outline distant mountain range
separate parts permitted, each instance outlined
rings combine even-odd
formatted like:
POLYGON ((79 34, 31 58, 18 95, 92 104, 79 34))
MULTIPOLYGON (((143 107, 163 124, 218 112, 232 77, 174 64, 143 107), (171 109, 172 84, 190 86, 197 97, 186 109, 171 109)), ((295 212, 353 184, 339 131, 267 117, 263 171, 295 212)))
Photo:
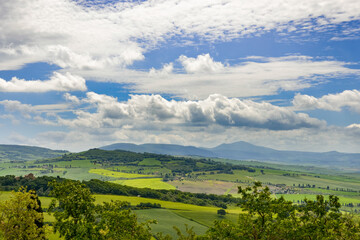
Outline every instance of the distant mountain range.
MULTIPOLYGON (((236 160, 251 160, 265 162, 309 166, 314 166, 356 171, 360 172, 360 154, 356 153, 342 153, 334 151, 328 152, 321 152, 283 151, 254 145, 246 142, 241 141, 229 144, 222 144, 213 148, 202 148, 191 146, 186 146, 170 144, 143 144, 139 145, 127 143, 118 143, 102 147, 99 149, 110 150, 123 150, 141 153, 146 152, 150 153, 163 154, 178 156, 194 156, 208 158, 222 158, 236 160)), ((68 152, 63 150, 53 150, 46 148, 16 145, 0 145, 0 161, 26 161, 57 157, 68 152)))
POLYGON ((14 145, 6 145, 0 144, 0 161, 26 161, 37 160, 47 158, 52 158, 60 156, 69 151, 59 150, 53 150, 46 148, 30 146, 14 145))
POLYGON ((334 151, 330 152, 313 152, 291 151, 283 151, 254 145, 246 142, 241 141, 229 144, 222 144, 213 148, 200 148, 192 146, 186 146, 170 144, 143 144, 139 145, 127 143, 118 143, 102 147, 100 149, 109 150, 124 150, 142 153, 145 152, 161 154, 189 156, 196 156, 210 158, 223 158, 237 160, 253 160, 265 162, 300 165, 309 165, 343 169, 360 170, 360 154, 354 153, 342 153, 334 151))

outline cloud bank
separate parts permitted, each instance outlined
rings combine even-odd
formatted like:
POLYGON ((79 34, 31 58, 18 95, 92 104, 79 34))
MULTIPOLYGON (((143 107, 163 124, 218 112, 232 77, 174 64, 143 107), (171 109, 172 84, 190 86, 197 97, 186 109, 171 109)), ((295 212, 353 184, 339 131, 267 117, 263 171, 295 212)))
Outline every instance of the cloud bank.
POLYGON ((310 87, 316 84, 323 83, 333 78, 352 76, 356 77, 360 76, 360 70, 348 68, 346 62, 324 59, 320 60, 307 56, 289 56, 268 58, 259 56, 254 56, 244 59, 244 61, 235 65, 226 65, 213 59, 209 54, 204 54, 192 59, 183 55, 178 58, 181 67, 175 68, 172 62, 167 64, 161 69, 152 69, 148 72, 132 71, 110 71, 106 72, 88 71, 80 71, 76 73, 98 81, 106 81, 127 83, 131 92, 138 93, 156 93, 161 94, 166 93, 179 97, 189 99, 203 99, 211 94, 216 93, 229 97, 243 97, 273 95, 282 90, 289 91, 295 91, 310 87))
MULTIPOLYGON (((239 1, 233 0, 205 0, 201 1, 183 0, 128 1, 98 5, 93 4, 81 5, 78 1, 64 0, 12 0, 1 3, 0 16, 0 37, 2 44, 0 48, 0 69, 16 69, 29 62, 44 61, 57 64, 65 68, 81 69, 104 68, 111 66, 117 66, 122 67, 130 65, 135 61, 144 59, 144 53, 165 42, 171 41, 174 36, 191 42, 198 38, 207 41, 228 41, 240 37, 258 35, 269 31, 292 32, 326 31, 327 27, 332 27, 337 24, 360 20, 360 7, 356 0, 339 1, 335 0, 309 1, 299 2, 295 0, 284 1, 280 0, 239 1)), ((342 35, 347 36, 345 31, 342 35)))
POLYGON ((263 128, 275 130, 283 130, 303 128, 317 128, 325 125, 324 122, 310 117, 306 114, 293 112, 285 108, 278 107, 271 104, 263 102, 259 103, 249 100, 241 100, 234 98, 228 98, 218 94, 210 95, 207 99, 196 101, 183 101, 167 100, 159 95, 132 95, 128 101, 124 102, 120 102, 115 98, 110 96, 97 94, 93 92, 88 92, 87 98, 80 100, 84 103, 93 105, 97 111, 94 114, 87 111, 75 111, 77 117, 72 120, 60 119, 59 122, 65 125, 73 127, 93 127, 97 128, 106 127, 120 127, 134 123, 138 123, 144 125, 159 124, 163 126, 167 124, 171 127, 175 125, 190 126, 203 126, 216 125, 230 127, 244 127, 263 128))
POLYGON ((37 80, 29 80, 19 79, 14 77, 9 81, 0 78, 0 92, 36 92, 38 93, 52 91, 86 91, 87 89, 85 79, 79 76, 73 75, 68 72, 64 74, 58 72, 54 72, 50 79, 45 81, 37 80))
POLYGON ((313 97, 313 96, 297 94, 294 98, 292 102, 295 108, 299 110, 307 110, 320 109, 332 111, 340 111, 344 108, 347 108, 357 113, 360 113, 360 92, 357 90, 346 90, 342 92, 335 94, 330 94, 323 96, 320 98, 313 97))

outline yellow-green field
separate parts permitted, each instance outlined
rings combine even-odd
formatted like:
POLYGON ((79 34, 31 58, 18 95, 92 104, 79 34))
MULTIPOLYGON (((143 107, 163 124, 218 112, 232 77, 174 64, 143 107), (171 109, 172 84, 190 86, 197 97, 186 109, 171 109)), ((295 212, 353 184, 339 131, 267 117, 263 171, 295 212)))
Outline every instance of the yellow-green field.
POLYGON ((89 173, 94 173, 99 175, 108 176, 106 177, 122 178, 127 179, 144 178, 151 178, 155 177, 153 175, 149 175, 137 174, 127 173, 112 171, 105 169, 91 169, 90 168, 89 173))
POLYGON ((110 181, 114 183, 130 186, 133 187, 142 188, 161 189, 165 189, 172 190, 170 189, 175 189, 177 188, 173 186, 168 183, 164 182, 163 182, 161 178, 145 178, 141 179, 137 179, 125 180, 120 180, 110 181))

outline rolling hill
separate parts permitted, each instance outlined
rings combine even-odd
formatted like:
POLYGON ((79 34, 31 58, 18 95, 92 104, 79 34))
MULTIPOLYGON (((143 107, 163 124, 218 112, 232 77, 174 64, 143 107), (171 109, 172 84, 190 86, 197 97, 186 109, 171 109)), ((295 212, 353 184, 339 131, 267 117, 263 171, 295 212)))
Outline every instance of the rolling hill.
POLYGON ((282 151, 255 145, 241 141, 229 144, 222 144, 213 148, 199 148, 191 146, 186 146, 167 144, 144 144, 138 145, 134 144, 122 143, 114 144, 102 147, 100 149, 109 150, 113 150, 117 149, 129 151, 163 154, 189 156, 197 156, 211 158, 223 158, 237 160, 253 160, 265 162, 300 165, 308 165, 342 169, 356 171, 360 171, 360 154, 356 153, 342 153, 334 151, 328 152, 313 152, 291 151, 282 151))
POLYGON ((189 156, 212 157, 217 157, 217 155, 210 150, 199 148, 192 146, 186 146, 171 144, 143 144, 139 145, 128 143, 118 143, 102 147, 99 149, 108 150, 123 150, 135 152, 140 153, 148 152, 149 153, 163 154, 176 156, 178 155, 185 156, 189 156))
POLYGON ((46 148, 30 146, 14 145, 6 145, 2 144, 1 146, 0 144, 0 161, 27 161, 43 159, 48 158, 52 158, 60 156, 68 152, 64 150, 53 150, 46 148))

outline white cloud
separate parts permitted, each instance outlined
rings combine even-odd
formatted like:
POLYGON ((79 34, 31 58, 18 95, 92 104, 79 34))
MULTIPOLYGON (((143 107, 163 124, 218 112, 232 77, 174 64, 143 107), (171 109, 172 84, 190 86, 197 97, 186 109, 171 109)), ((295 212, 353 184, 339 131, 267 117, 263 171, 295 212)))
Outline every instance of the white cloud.
POLYGON ((220 62, 216 62, 211 58, 209 54, 205 54, 203 55, 198 55, 196 59, 194 58, 189 58, 183 55, 179 57, 179 60, 187 73, 214 73, 223 72, 225 69, 224 65, 220 62))
MULTIPOLYGON (((117 142, 148 143, 169 143, 210 147, 225 142, 232 142, 243 140, 259 145, 286 150, 327 151, 334 150, 348 152, 359 152, 358 141, 360 134, 359 124, 353 124, 347 127, 328 126, 323 122, 303 114, 296 113, 285 107, 278 107, 268 103, 230 98, 219 95, 213 95, 201 101, 169 101, 157 95, 133 95, 128 101, 122 102, 113 97, 89 92, 86 98, 78 99, 79 108, 73 110, 75 117, 60 115, 56 112, 50 116, 36 114, 44 110, 46 114, 51 107, 47 106, 22 104, 18 102, 2 101, 1 104, 7 106, 6 110, 12 112, 19 111, 27 114, 32 117, 26 122, 30 124, 37 123, 41 128, 37 135, 18 140, 24 143, 49 147, 57 149, 84 150, 117 142), (60 129, 49 131, 44 126, 60 129), (69 130, 61 129, 68 126, 69 130)), ((19 143, 8 137, 4 135, 4 141, 12 141, 12 143, 19 143)), ((53 106, 59 110, 61 106, 53 106)), ((70 95, 68 99, 74 97, 70 95)))
POLYGON ((173 63, 168 63, 170 64, 165 64, 162 69, 158 70, 157 70, 153 68, 150 69, 149 74, 152 77, 168 77, 172 72, 174 68, 173 63))
POLYGON ((360 76, 360 71, 356 69, 347 68, 348 63, 339 61, 324 59, 320 60, 307 56, 291 56, 267 58, 258 56, 254 56, 250 57, 238 65, 226 66, 220 62, 213 61, 209 54, 205 54, 194 58, 180 57, 189 65, 185 65, 185 69, 175 68, 170 64, 159 70, 152 69, 150 73, 137 71, 119 71, 115 70, 111 71, 78 71, 76 73, 98 81, 108 81, 126 83, 130 84, 129 88, 136 93, 163 93, 172 94, 175 96, 190 99, 203 99, 211 94, 216 93, 230 97, 244 97, 268 95, 276 94, 279 90, 294 91, 310 87, 315 84, 325 82, 329 79, 337 77, 345 77, 351 75, 356 76, 360 76), (193 73, 189 74, 183 72, 190 69, 193 73))
POLYGON ((31 116, 38 115, 44 113, 45 113, 49 116, 53 116, 55 113, 62 112, 73 111, 72 106, 71 106, 67 104, 52 104, 34 105, 21 103, 20 101, 14 100, 2 100, 0 103, 4 108, 5 111, 10 112, 17 112, 21 114, 27 118, 31 118, 31 116))
POLYGON ((177 101, 173 100, 169 101, 163 98, 159 95, 132 95, 130 99, 126 102, 120 102, 114 97, 89 92, 86 99, 81 100, 84 103, 89 103, 93 105, 97 112, 92 113, 81 110, 76 111, 77 118, 73 119, 58 119, 60 124, 72 127, 87 127, 95 128, 132 126, 142 125, 161 124, 161 127, 182 125, 187 127, 216 125, 230 127, 242 127, 265 128, 277 130, 281 130, 303 128, 315 128, 325 126, 324 122, 310 117, 302 113, 295 113, 285 108, 278 107, 266 102, 259 103, 248 100, 241 100, 234 98, 229 98, 219 95, 212 95, 204 100, 196 101, 177 101))
POLYGON ((14 77, 9 81, 0 78, 0 92, 38 92, 59 91, 85 91, 87 88, 85 83, 85 79, 79 76, 73 75, 68 72, 64 74, 58 72, 54 72, 50 79, 45 81, 37 80, 29 80, 19 79, 14 77))
MULTIPOLYGON (((0 113, 0 119, 6 119, 10 120, 13 125, 19 125, 20 123, 20 122, 14 115, 10 114, 5 114, 1 115, 0 113)), ((0 128, 2 125, 3 124, 0 124, 0 128)))
POLYGON ((19 112, 24 116, 27 118, 31 118, 30 114, 36 113, 35 112, 35 110, 32 105, 28 104, 24 104, 19 101, 15 100, 2 100, 1 102, 0 100, 0 104, 1 106, 2 104, 6 111, 11 112, 19 112))
POLYGON ((228 98, 218 94, 210 95, 207 99, 196 101, 183 101, 167 100, 159 95, 132 95, 128 101, 124 102, 119 102, 117 98, 92 92, 88 92, 86 98, 80 99, 68 94, 64 95, 68 100, 75 99, 76 105, 63 104, 41 105, 35 105, 23 104, 18 101, 5 100, 0 102, 5 107, 5 111, 10 112, 18 112, 31 119, 38 124, 65 126, 73 128, 89 128, 93 129, 112 128, 141 129, 157 129, 163 131, 168 131, 175 127, 180 127, 187 131, 193 128, 207 128, 212 126, 262 128, 276 130, 283 130, 303 128, 315 128, 324 127, 326 123, 302 113, 296 113, 286 108, 275 106, 269 103, 263 102, 259 103, 249 100, 241 100, 234 98, 228 98), (75 117, 61 117, 58 113, 72 111, 75 117))
POLYGON ((351 129, 355 129, 360 130, 360 124, 352 124, 348 126, 345 128, 351 129))
POLYGON ((113 4, 94 5, 89 7, 77 4, 77 1, 65 0, 12 0, 1 3, 0 16, 0 37, 1 41, 0 58, 0 69, 15 69, 28 62, 43 61, 57 64, 63 67, 79 69, 106 68, 110 66, 126 66, 144 58, 144 52, 174 37, 184 40, 197 36, 201 39, 209 41, 222 41, 250 35, 258 35, 270 30, 294 32, 299 31, 323 31, 328 26, 360 19, 360 8, 357 0, 349 0, 339 1, 335 0, 307 1, 299 2, 295 0, 261 0, 257 1, 213 0, 194 1, 190 0, 162 0, 134 2, 120 2, 113 4), (322 20, 312 21, 319 18, 322 20))
POLYGON ((303 110, 322 109, 332 111, 341 111, 344 106, 355 112, 360 113, 360 92, 357 90, 346 90, 342 92, 335 94, 330 94, 323 96, 320 98, 313 97, 313 96, 297 94, 294 98, 292 102, 295 109, 299 110, 303 110))
POLYGON ((79 103, 80 105, 80 101, 76 96, 69 94, 71 93, 65 93, 63 96, 66 101, 71 102, 74 104, 78 105, 79 103))

